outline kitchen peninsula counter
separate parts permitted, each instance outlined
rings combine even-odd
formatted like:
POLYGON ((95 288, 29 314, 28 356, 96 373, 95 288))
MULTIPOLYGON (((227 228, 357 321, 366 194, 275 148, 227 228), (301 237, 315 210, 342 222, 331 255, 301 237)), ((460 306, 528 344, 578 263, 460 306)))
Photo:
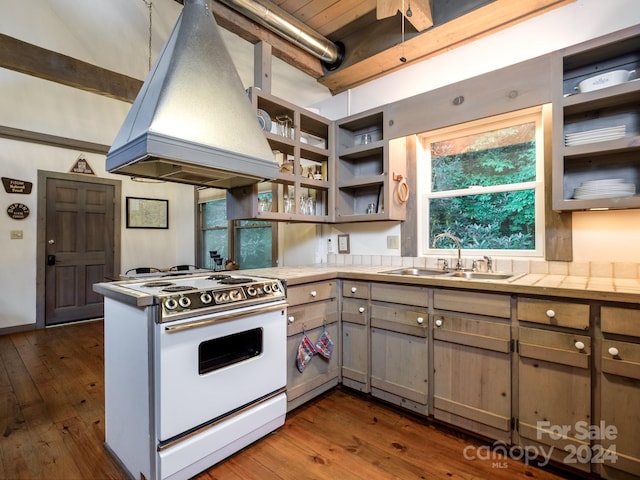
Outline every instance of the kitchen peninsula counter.
POLYGON ((315 265, 244 270, 243 272, 264 276, 280 278, 286 281, 288 285, 293 285, 336 278, 380 282, 449 288, 511 294, 536 295, 602 301, 640 304, 640 280, 636 278, 622 278, 543 274, 536 273, 514 274, 514 280, 491 280, 450 278, 435 276, 415 276, 380 273, 400 267, 392 265, 366 265, 322 264, 315 265))

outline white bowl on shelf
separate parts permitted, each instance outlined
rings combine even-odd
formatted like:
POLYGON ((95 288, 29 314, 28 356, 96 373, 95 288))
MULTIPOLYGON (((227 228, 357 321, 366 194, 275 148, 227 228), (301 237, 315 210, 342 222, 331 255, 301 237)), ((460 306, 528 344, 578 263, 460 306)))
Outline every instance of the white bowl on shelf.
POLYGON ((580 93, 584 93, 597 90, 627 82, 632 74, 635 73, 635 70, 625 70, 621 69, 604 73, 585 79, 579 83, 577 89, 580 93))

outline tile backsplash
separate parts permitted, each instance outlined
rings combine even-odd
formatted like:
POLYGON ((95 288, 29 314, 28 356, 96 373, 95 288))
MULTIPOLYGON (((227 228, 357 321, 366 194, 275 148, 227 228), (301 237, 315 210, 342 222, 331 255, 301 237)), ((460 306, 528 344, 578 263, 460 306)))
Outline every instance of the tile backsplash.
MULTIPOLYGON (((525 273, 536 274, 589 277, 640 279, 640 264, 631 262, 570 262, 548 261, 536 259, 497 257, 493 257, 493 270, 500 272, 525 273)), ((381 255, 364 255, 328 254, 328 263, 338 265, 360 265, 400 267, 433 268, 442 268, 442 257, 405 257, 381 255)), ((471 268, 473 259, 463 257, 464 268, 471 268)), ((456 257, 445 257, 450 266, 455 265, 456 257)), ((486 270, 486 265, 482 262, 478 262, 478 270, 486 270)))

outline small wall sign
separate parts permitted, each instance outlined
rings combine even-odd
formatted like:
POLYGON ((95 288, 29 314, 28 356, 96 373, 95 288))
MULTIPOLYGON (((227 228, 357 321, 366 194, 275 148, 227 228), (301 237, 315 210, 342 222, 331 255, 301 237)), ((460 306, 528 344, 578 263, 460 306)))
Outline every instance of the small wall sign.
POLYGON ((32 183, 30 182, 6 177, 2 177, 2 182, 4 186, 6 193, 25 194, 30 194, 32 189, 32 183))
POLYGON ((96 175, 92 168, 89 164, 87 160, 80 156, 72 167, 69 173, 78 173, 83 174, 96 175))
POLYGON ((18 220, 22 220, 27 218, 30 212, 28 207, 21 203, 12 203, 7 209, 7 214, 13 219, 18 220))

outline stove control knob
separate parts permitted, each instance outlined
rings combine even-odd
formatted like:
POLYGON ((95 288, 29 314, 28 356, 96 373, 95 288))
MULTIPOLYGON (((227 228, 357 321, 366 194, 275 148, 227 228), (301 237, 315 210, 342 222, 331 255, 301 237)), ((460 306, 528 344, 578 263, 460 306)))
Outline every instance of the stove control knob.
POLYGON ((280 287, 278 283, 276 282, 274 282, 271 286, 271 290, 274 292, 278 292, 280 291, 280 287))
POLYGON ((212 297, 210 293, 209 293, 206 292, 201 294, 200 299, 203 304, 208 304, 212 302, 212 297))
POLYGON ((237 301, 242 300, 242 297, 241 290, 232 290, 229 294, 231 300, 233 301, 237 301))
POLYGON ((269 284, 264 284, 263 289, 265 293, 271 293, 272 291, 272 286, 269 284))
POLYGON ((179 298, 178 302, 180 306, 184 308, 188 308, 191 304, 191 301, 189 297, 183 296, 179 298))
POLYGON ((173 298, 168 298, 165 302, 164 304, 165 308, 169 310, 173 310, 177 308, 178 304, 178 302, 173 298))
POLYGON ((248 286, 246 290, 248 296, 253 297, 257 295, 258 294, 258 290, 253 286, 248 286))

